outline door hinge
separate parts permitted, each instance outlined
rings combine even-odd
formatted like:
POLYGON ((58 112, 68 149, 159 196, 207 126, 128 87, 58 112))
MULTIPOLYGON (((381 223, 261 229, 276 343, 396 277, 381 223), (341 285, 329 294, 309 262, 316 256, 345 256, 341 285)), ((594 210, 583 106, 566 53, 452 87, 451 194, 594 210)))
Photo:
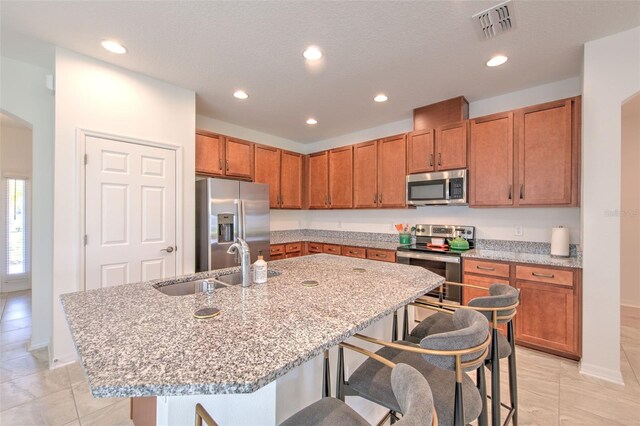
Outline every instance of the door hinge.
POLYGON ((88 243, 88 237, 85 233, 83 240, 84 240, 84 245, 86 246, 88 243))
POLYGON ((88 163, 88 155, 86 154, 84 154, 84 165, 87 165, 88 163))

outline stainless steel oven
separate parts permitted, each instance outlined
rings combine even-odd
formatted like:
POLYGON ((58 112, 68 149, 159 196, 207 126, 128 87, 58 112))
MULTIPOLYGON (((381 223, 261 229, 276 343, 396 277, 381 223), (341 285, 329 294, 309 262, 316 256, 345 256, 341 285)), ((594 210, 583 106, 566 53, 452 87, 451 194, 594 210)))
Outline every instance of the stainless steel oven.
POLYGON ((467 169, 440 172, 427 173, 407 175, 407 204, 416 206, 431 205, 463 205, 467 204, 467 169))
MULTIPOLYGON (((396 257, 397 263, 420 266, 434 273, 444 277, 447 281, 461 283, 462 276, 461 257, 442 254, 428 253, 409 251, 397 251, 396 257)), ((461 303, 461 294, 459 286, 445 286, 444 291, 444 299, 461 303)), ((438 288, 428 294, 438 297, 438 288)))

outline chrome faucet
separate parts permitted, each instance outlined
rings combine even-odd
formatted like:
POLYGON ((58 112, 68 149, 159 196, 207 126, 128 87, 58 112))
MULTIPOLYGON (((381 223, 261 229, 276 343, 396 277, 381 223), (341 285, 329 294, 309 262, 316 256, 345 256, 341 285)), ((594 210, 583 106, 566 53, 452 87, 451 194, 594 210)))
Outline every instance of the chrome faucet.
POLYGON ((228 254, 239 254, 241 258, 242 283, 242 287, 246 287, 250 286, 251 282, 250 265, 250 250, 248 245, 244 239, 237 238, 235 242, 231 245, 227 251, 228 254))

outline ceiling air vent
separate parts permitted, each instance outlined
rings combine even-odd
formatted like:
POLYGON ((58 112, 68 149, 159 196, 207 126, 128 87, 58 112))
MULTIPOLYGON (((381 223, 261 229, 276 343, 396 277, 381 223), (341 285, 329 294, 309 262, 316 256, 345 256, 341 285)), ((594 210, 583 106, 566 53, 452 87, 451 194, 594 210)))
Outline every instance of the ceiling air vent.
POLYGON ((473 16, 474 25, 479 36, 483 40, 490 39, 500 34, 508 31, 515 27, 515 22, 513 2, 509 0, 496 6, 492 7, 473 16))

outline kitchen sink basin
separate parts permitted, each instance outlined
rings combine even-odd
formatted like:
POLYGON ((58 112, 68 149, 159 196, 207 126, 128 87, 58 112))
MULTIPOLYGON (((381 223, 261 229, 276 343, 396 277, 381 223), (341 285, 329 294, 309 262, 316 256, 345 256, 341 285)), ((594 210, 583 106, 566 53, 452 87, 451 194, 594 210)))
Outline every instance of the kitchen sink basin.
MULTIPOLYGON (((216 282, 220 282, 231 286, 235 285, 242 284, 242 273, 240 272, 224 275, 216 277, 216 282)), ((280 275, 281 273, 280 271, 272 270, 267 270, 267 277, 270 278, 280 275)))
MULTIPOLYGON (((206 279, 195 280, 158 287, 155 287, 157 290, 169 296, 182 296, 195 294, 204 291, 206 287, 203 283, 207 281, 215 286, 214 289, 224 288, 230 286, 242 284, 242 275, 241 271, 236 273, 222 275, 206 279)), ((268 279, 282 274, 280 271, 272 270, 268 270, 268 279)))

